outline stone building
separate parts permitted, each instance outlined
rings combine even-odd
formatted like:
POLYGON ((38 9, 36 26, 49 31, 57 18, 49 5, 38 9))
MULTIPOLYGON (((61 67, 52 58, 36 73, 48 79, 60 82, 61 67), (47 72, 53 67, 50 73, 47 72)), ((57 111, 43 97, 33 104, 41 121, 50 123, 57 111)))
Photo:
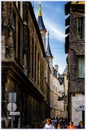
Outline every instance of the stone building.
MULTIPOLYGON (((29 128, 37 128, 41 127, 41 123, 45 118, 50 116, 49 98, 49 94, 50 70, 47 63, 46 58, 45 48, 41 36, 38 24, 36 20, 32 6, 30 2, 8 2, 4 1, 0 3, 2 8, 1 13, 2 20, 1 23, 2 30, 1 31, 1 48, 2 64, 1 68, 2 76, 1 88, 2 92, 2 107, 1 112, 2 116, 4 115, 8 120, 9 118, 9 129, 10 127, 21 128, 25 128, 26 125, 29 125, 29 128)), ((3 128, 5 127, 4 125, 3 128)))
POLYGON ((85 8, 84 10, 85 5, 84 1, 78 1, 76 2, 67 2, 65 6, 65 15, 68 15, 68 17, 66 17, 65 23, 66 27, 67 27, 65 31, 66 35, 65 42, 65 51, 68 55, 67 59, 68 69, 68 110, 69 120, 71 120, 77 125, 80 120, 83 120, 84 123, 84 115, 85 95, 85 84, 84 80, 85 76, 84 71, 85 47, 85 40, 84 36, 85 32, 84 28, 85 22, 85 8))
POLYGON ((58 65, 55 65, 52 70, 50 83, 50 104, 51 112, 50 110, 51 117, 65 118, 66 120, 68 117, 68 80, 67 65, 65 68, 62 74, 59 74, 58 67, 58 65))
MULTIPOLYGON (((49 64, 50 70, 50 114, 51 118, 59 117, 58 118, 64 117, 64 100, 60 100, 59 102, 58 98, 60 95, 61 97, 63 92, 64 94, 64 83, 62 83, 64 82, 60 83, 58 73, 58 65, 53 66, 53 56, 51 52, 49 40, 49 31, 48 34, 48 42, 46 52, 47 59, 49 64), (61 92, 61 94, 58 93, 61 92)), ((63 79, 63 77, 60 78, 63 79)))
POLYGON ((64 90, 65 90, 64 85, 64 78, 62 74, 58 74, 58 79, 59 83, 58 88, 58 117, 61 118, 61 117, 65 118, 65 114, 64 103, 64 93, 65 95, 64 90))
MULTIPOLYGON (((44 68, 45 72, 44 70, 45 85, 45 101, 44 99, 46 106, 45 115, 45 116, 47 119, 50 115, 50 76, 51 72, 49 64, 47 57, 46 46, 46 35, 47 29, 46 31, 45 25, 43 20, 42 11, 42 7, 41 3, 39 3, 38 8, 38 16, 37 20, 40 31, 41 37, 43 42, 43 46, 46 54, 46 58, 45 56, 44 60, 42 64, 44 64, 45 67, 44 68), (47 112, 48 114, 47 116, 46 114, 47 112)), ((42 69, 43 69, 42 65, 41 68, 42 69)))
MULTIPOLYGON (((54 69, 53 64, 53 56, 51 52, 49 40, 49 31, 48 33, 48 40, 46 52, 47 60, 49 65, 50 71, 50 116, 51 118, 56 117, 57 117, 57 83, 58 79, 57 81, 57 75, 56 75, 52 72, 55 72, 53 71, 57 69, 54 69)), ((57 74, 57 71, 56 72, 57 74)))
POLYGON ((62 74, 64 79, 64 117, 68 119, 68 67, 66 66, 62 74))

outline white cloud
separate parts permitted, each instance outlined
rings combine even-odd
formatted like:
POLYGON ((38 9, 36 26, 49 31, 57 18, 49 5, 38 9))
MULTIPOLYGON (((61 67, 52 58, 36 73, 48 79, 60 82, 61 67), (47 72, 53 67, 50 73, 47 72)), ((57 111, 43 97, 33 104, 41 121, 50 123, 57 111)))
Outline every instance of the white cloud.
MULTIPOLYGON (((44 8, 43 14, 43 18, 44 24, 48 32, 49 31, 50 32, 50 36, 53 38, 58 40, 64 42, 65 34, 64 30, 64 26, 61 24, 60 26, 60 22, 58 25, 58 21, 54 18, 53 20, 52 17, 51 11, 53 14, 54 10, 56 9, 53 9, 53 12, 49 9, 50 8, 46 6, 46 10, 47 10, 46 12, 44 8), (50 10, 50 13, 48 13, 49 11, 50 10), (51 18, 50 16, 51 13, 51 18)), ((37 18, 38 16, 38 11, 37 13, 38 9, 36 7, 36 12, 35 13, 37 18)), ((55 10, 55 12, 56 12, 56 11, 55 10)), ((54 15, 55 15, 55 14, 54 13, 54 15)), ((59 20, 59 19, 58 18, 58 20, 59 20)))
POLYGON ((59 29, 58 25, 54 25, 56 24, 50 20, 49 21, 47 17, 45 20, 46 26, 48 30, 47 31, 49 30, 50 31, 50 35, 52 35, 52 37, 56 37, 54 38, 60 41, 64 41, 65 36, 64 31, 60 30, 62 29, 59 29))
POLYGON ((57 40, 61 41, 64 41, 64 37, 65 37, 64 33, 57 27, 53 24, 52 25, 50 21, 48 22, 46 22, 47 27, 51 33, 52 37, 54 38, 54 36, 57 40))
MULTIPOLYGON (((61 13, 61 8, 62 10, 63 6, 62 4, 57 4, 59 3, 54 4, 52 8, 51 4, 47 3, 48 4, 43 3, 42 15, 43 17, 44 24, 47 30, 47 32, 48 30, 50 34, 49 39, 50 37, 50 45, 51 51, 54 57, 53 62, 54 65, 57 64, 59 65, 59 71, 61 74, 64 70, 66 65, 66 56, 64 52, 64 45, 65 40, 64 42, 65 36, 65 28, 64 21, 65 19, 63 11, 63 9, 61 13), (59 44, 62 43, 63 43, 63 44, 59 44)), ((38 6, 36 7, 37 6, 33 6, 35 7, 35 12, 37 18, 38 16, 38 6)), ((47 37, 47 35, 45 36, 47 37)), ((46 39, 47 42, 47 38, 46 39)))

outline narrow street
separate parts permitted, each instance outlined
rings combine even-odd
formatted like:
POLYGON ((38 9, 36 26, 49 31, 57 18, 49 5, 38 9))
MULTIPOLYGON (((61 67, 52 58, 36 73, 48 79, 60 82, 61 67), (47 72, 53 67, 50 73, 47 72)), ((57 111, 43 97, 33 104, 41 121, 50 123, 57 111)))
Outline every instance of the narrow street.
POLYGON ((50 1, 37 2, 23 1, 1 1, 1 128, 10 128, 8 129, 17 128, 24 128, 22 129, 31 128, 58 129, 76 129, 85 128, 85 66, 85 11, 85 2, 79 1, 73 1, 69 2, 63 1, 50 1))

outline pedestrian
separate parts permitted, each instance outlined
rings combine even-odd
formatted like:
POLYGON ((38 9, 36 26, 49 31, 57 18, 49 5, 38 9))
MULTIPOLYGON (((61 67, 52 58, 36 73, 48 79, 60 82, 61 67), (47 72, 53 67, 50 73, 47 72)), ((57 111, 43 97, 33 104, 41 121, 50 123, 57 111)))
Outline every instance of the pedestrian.
POLYGON ((61 127, 60 123, 58 123, 57 128, 57 129, 61 129, 61 127))
POLYGON ((58 120, 56 117, 52 119, 52 123, 55 128, 57 128, 58 120))
POLYGON ((47 118, 46 123, 44 127, 44 129, 54 129, 54 125, 53 127, 52 120, 49 118, 47 118))
POLYGON ((76 126, 74 126, 72 121, 71 120, 67 128, 68 129, 76 129, 76 126))
POLYGON ((84 128, 83 123, 84 122, 80 121, 78 126, 76 127, 79 129, 83 129, 84 128))

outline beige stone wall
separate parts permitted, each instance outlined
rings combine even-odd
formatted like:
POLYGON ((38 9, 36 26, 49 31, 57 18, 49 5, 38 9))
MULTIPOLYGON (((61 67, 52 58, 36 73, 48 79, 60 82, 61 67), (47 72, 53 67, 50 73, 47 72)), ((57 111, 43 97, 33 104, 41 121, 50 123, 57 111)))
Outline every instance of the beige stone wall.
POLYGON ((82 122, 82 110, 78 111, 76 111, 80 106, 84 106, 85 100, 85 99, 84 95, 80 94, 75 94, 75 96, 72 95, 71 97, 72 109, 72 118, 71 116, 72 120, 77 127, 79 121, 81 120, 82 122))
POLYGON ((62 96, 62 93, 58 93, 60 92, 64 92, 64 87, 62 84, 61 86, 57 78, 53 76, 55 75, 51 74, 51 79, 50 82, 51 80, 50 85, 50 101, 51 113, 51 117, 60 117, 58 118, 63 117, 64 117, 64 101, 58 101, 58 96, 62 96))

